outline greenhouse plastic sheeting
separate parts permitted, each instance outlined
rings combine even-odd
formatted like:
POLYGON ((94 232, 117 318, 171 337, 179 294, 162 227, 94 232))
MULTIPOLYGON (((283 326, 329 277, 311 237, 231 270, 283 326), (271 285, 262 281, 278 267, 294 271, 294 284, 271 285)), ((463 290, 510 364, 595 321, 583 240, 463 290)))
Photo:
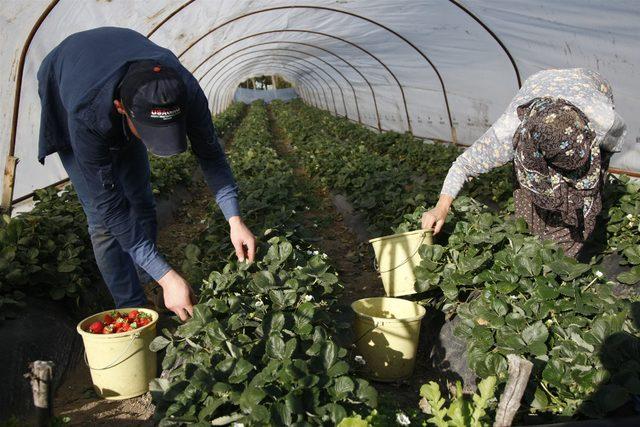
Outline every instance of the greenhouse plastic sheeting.
POLYGON ((43 168, 36 159, 40 107, 36 88, 36 71, 45 54, 71 33, 101 26, 129 27, 150 37, 154 42, 172 49, 201 82, 214 113, 222 111, 232 101, 238 83, 253 75, 279 74, 292 82, 305 102, 381 130, 413 131, 414 135, 470 144, 500 115, 519 87, 519 81, 544 68, 587 67, 598 71, 611 81, 618 111, 627 122, 629 130, 624 151, 613 158, 612 166, 634 172, 640 171, 640 48, 640 3, 635 0, 602 1, 440 0, 267 1, 209 0, 174 1, 84 0, 37 1, 5 0, 0 4, 2 58, 0 83, 2 127, 0 161, 2 168, 10 148, 16 86, 21 81, 14 154, 19 158, 14 199, 66 177, 55 156, 51 156, 43 168), (24 65, 19 59, 31 30, 41 17, 42 21, 27 47, 24 65))
POLYGON ((267 90, 258 90, 242 88, 238 88, 235 92, 234 101, 241 102, 249 104, 256 100, 262 100, 268 103, 274 100, 281 100, 285 101, 294 99, 299 97, 299 96, 294 88, 290 88, 267 90))

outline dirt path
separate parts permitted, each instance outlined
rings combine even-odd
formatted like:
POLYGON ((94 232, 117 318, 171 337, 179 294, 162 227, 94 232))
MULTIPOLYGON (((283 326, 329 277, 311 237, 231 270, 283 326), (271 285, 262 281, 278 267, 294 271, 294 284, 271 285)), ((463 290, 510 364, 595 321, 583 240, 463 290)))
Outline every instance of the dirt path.
MULTIPOLYGON (((100 399, 94 391, 88 369, 81 360, 66 376, 54 397, 55 415, 62 417, 69 417, 71 426, 146 426, 153 426, 154 407, 149 393, 139 397, 120 401, 111 401, 100 399)), ((169 262, 179 271, 183 259, 184 247, 196 237, 206 226, 202 221, 207 217, 211 209, 210 204, 214 199, 202 180, 194 183, 190 189, 193 194, 193 200, 179 209, 174 222, 159 231, 158 238, 158 246, 169 262)), ((145 290, 150 298, 152 297, 151 286, 147 285, 145 290)), ((171 320, 167 318, 161 318, 161 322, 172 324, 171 320)))
POLYGON ((301 191, 314 194, 319 203, 304 213, 304 225, 307 230, 315 230, 320 239, 317 243, 320 249, 328 255, 330 261, 339 274, 341 281, 345 286, 345 290, 342 296, 342 303, 347 304, 361 298, 375 296, 380 296, 384 294, 381 281, 373 267, 371 254, 367 245, 359 241, 356 235, 348 225, 343 215, 337 212, 328 189, 320 185, 310 177, 306 170, 302 167, 285 135, 275 122, 272 111, 268 107, 268 114, 276 151, 290 164, 298 180, 301 191))

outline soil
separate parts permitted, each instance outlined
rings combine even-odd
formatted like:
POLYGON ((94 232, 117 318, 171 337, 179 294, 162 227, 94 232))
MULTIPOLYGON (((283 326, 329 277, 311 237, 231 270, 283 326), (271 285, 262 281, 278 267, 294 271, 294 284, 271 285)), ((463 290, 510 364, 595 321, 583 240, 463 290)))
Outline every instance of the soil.
POLYGON ((368 247, 362 241, 362 236, 357 236, 353 228, 363 229, 359 216, 350 209, 341 209, 342 213, 338 212, 333 202, 333 197, 328 189, 319 185, 300 164, 287 138, 274 121, 271 109, 268 109, 270 123, 276 151, 290 164, 298 180, 301 192, 314 194, 318 204, 305 212, 303 226, 308 230, 313 230, 319 238, 317 245, 321 250, 327 254, 345 287, 341 302, 346 305, 360 298, 384 295, 382 283, 373 267, 373 258, 368 247), (350 227, 347 222, 358 223, 358 227, 350 227), (344 217, 350 215, 349 219, 344 217))

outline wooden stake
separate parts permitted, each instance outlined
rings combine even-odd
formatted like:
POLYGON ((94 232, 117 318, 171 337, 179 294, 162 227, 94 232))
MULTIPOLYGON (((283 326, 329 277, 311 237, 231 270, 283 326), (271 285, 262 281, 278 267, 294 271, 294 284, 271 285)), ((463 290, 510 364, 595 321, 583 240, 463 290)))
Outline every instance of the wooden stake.
POLYGON ((12 155, 8 155, 6 161, 3 180, 2 197, 0 203, 0 207, 2 211, 10 215, 14 189, 15 177, 15 172, 18 159, 12 155))
POLYGON ((516 413, 520 406, 520 403, 529 379, 533 365, 530 361, 510 353, 507 357, 509 367, 508 370, 509 377, 503 393, 499 402, 494 424, 494 427, 506 427, 511 426, 516 413))
POLYGON ((30 372, 24 375, 26 378, 30 379, 32 389, 34 404, 36 408, 38 423, 38 427, 45 427, 50 425, 53 413, 52 397, 53 393, 53 388, 52 384, 54 362, 48 361, 36 361, 29 364, 30 372))

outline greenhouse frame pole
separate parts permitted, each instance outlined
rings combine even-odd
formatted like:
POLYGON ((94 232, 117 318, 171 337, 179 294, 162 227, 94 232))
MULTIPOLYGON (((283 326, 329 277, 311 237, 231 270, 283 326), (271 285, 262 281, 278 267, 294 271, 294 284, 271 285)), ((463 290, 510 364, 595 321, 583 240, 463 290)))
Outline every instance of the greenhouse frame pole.
POLYGON ((13 111, 9 143, 9 148, 5 163, 3 181, 2 196, 0 200, 0 210, 11 213, 15 185, 16 167, 19 160, 15 156, 15 151, 22 85, 27 54, 30 46, 37 32, 47 17, 59 2, 59 0, 54 0, 49 3, 47 7, 39 17, 31 29, 23 46, 17 67, 16 84, 14 95, 13 111))

